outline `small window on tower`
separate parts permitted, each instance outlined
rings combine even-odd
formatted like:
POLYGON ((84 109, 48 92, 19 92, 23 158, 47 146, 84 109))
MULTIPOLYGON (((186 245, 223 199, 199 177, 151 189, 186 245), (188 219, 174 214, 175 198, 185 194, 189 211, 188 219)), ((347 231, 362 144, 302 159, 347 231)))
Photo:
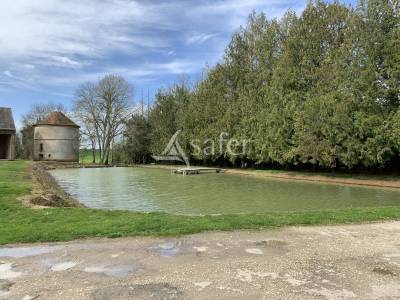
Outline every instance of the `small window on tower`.
POLYGON ((43 144, 40 144, 40 152, 43 152, 43 144))

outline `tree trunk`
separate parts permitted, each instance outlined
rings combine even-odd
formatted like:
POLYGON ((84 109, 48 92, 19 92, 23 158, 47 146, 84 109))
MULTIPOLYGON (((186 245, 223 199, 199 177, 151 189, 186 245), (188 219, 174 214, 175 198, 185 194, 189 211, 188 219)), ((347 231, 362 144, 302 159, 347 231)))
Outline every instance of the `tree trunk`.
POLYGON ((96 162, 96 154, 95 143, 92 143, 92 163, 95 164, 96 162))
POLYGON ((107 165, 109 164, 109 149, 107 149, 107 151, 105 153, 104 160, 104 164, 107 165))
POLYGON ((99 162, 102 163, 103 161, 103 149, 102 149, 100 140, 98 141, 99 151, 99 162))

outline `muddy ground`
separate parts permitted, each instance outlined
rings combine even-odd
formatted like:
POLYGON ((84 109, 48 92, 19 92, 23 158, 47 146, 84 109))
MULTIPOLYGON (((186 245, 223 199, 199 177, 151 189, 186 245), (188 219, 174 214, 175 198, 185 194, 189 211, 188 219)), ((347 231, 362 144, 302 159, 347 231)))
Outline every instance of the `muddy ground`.
POLYGON ((205 233, 176 238, 131 238, 82 240, 64 243, 6 246, 0 249, 0 299, 197 299, 400 299, 400 221, 374 224, 312 227, 294 227, 276 230, 205 233))

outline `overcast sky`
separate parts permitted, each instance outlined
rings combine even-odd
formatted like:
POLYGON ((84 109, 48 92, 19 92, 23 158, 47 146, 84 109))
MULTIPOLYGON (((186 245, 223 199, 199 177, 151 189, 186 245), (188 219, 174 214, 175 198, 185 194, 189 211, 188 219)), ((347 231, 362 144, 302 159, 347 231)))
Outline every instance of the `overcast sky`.
POLYGON ((187 74, 193 80, 197 79, 206 66, 212 66, 221 58, 233 32, 246 23, 246 18, 252 10, 265 12, 268 17, 280 17, 288 8, 298 13, 306 6, 306 0, 254 0, 198 1, 194 0, 150 1, 115 0, 2 0, 0 14, 0 106, 12 107, 18 126, 21 115, 25 113, 32 104, 44 102, 63 103, 69 108, 73 100, 75 88, 82 83, 95 80, 108 73, 120 74, 134 85, 136 91, 135 100, 139 100, 142 89, 147 97, 147 89, 152 97, 158 88, 170 85, 183 74, 187 74))

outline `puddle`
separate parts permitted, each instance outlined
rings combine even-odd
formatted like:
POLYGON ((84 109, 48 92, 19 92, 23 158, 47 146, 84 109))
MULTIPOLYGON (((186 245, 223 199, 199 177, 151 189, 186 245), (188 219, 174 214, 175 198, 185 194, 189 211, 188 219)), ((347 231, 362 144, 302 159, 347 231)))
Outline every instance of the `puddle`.
POLYGON ((88 250, 103 249, 103 250, 107 249, 107 244, 103 244, 91 243, 82 242, 77 245, 78 249, 83 250, 88 250))
POLYGON ((194 283, 195 286, 199 288, 199 290, 202 290, 207 287, 211 285, 213 283, 211 282, 205 281, 207 282, 200 282, 194 283))
POLYGON ((206 252, 208 249, 209 248, 204 246, 202 247, 192 247, 198 252, 206 252))
POLYGON ((61 246, 44 246, 42 247, 26 247, 0 248, 0 257, 22 258, 25 257, 40 255, 50 253, 58 250, 62 248, 61 246))
POLYGON ((265 253, 260 249, 256 248, 249 248, 244 250, 246 251, 246 252, 250 254, 261 255, 265 253))
POLYGON ((295 287, 307 284, 308 282, 309 281, 294 279, 296 278, 289 277, 291 276, 287 274, 287 275, 284 276, 286 277, 285 281, 290 284, 290 285, 295 287))
POLYGON ((0 264, 0 279, 11 279, 16 278, 22 275, 22 273, 20 272, 16 272, 11 269, 13 269, 13 265, 11 264, 5 263, 7 264, 0 264))
POLYGON ((69 270, 70 269, 74 267, 79 263, 76 262, 65 262, 57 264, 56 264, 51 267, 51 270, 56 272, 69 270))
POLYGON ((181 252, 182 251, 183 243, 182 241, 173 241, 169 242, 166 242, 154 247, 150 247, 149 249, 154 251, 154 250, 158 252, 161 256, 166 257, 171 257, 175 256, 181 252))
POLYGON ((83 270, 86 272, 91 273, 101 273, 109 276, 116 277, 125 277, 137 271, 137 268, 133 266, 129 265, 117 265, 113 266, 106 267, 106 266, 87 267, 83 270))
POLYGON ((217 286, 217 289, 230 292, 238 293, 242 294, 244 293, 243 291, 239 289, 233 288, 222 286, 217 286))

